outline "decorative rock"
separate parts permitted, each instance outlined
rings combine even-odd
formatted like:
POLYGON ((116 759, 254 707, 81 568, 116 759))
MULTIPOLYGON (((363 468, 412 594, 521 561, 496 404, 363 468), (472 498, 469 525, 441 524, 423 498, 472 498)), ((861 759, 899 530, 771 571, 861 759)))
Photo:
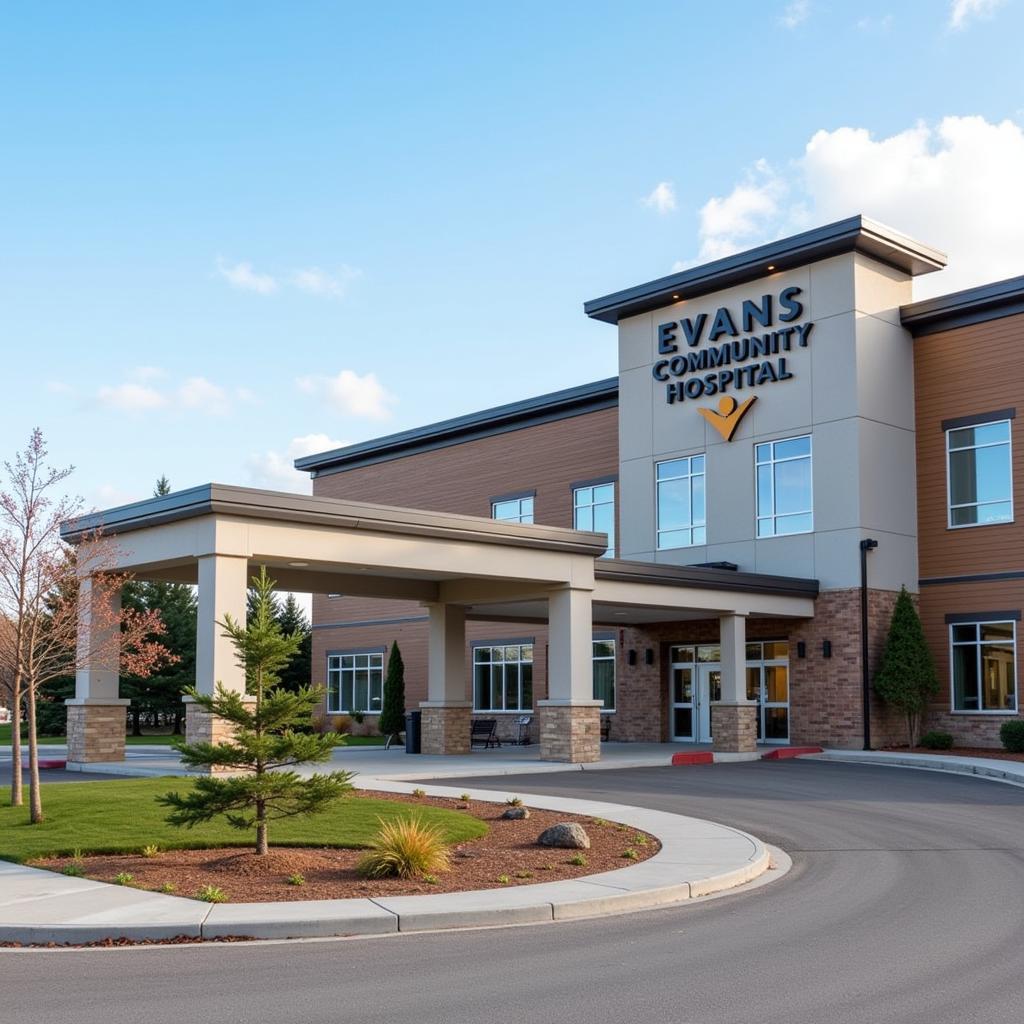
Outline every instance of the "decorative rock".
POLYGON ((591 845, 588 835, 578 823, 569 822, 555 824, 542 832, 537 841, 538 845, 563 848, 580 849, 589 849, 591 845))
POLYGON ((515 820, 528 819, 530 816, 529 808, 518 806, 507 807, 501 818, 515 820))

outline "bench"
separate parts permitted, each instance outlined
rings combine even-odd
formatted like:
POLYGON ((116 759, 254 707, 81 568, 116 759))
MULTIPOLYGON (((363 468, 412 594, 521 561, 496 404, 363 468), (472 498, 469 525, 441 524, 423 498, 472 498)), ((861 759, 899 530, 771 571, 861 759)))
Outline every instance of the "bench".
POLYGON ((493 745, 500 747, 501 742, 497 735, 497 719, 471 719, 471 747, 478 745, 483 745, 485 749, 493 745))

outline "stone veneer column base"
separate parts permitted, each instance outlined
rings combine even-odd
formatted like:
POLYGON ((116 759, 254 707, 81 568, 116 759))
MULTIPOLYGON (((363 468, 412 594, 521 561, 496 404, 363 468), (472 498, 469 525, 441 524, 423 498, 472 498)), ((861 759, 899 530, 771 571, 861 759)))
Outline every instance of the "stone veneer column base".
POLYGON ((128 699, 119 699, 114 701, 102 702, 90 700, 85 703, 67 703, 67 762, 80 764, 101 762, 124 761, 125 755, 128 699))
MULTIPOLYGON (((215 744, 233 739, 235 728, 233 724, 217 716, 210 714, 186 697, 185 741, 189 744, 204 742, 215 744)), ((229 771, 234 769, 213 765, 212 772, 229 771)), ((193 767, 192 771, 204 771, 193 767)))
POLYGON ((711 723, 714 751, 725 753, 747 753, 756 751, 757 715, 757 705, 753 703, 735 704, 718 703, 712 705, 711 712, 712 719, 711 723))
POLYGON ((593 701, 568 704, 540 700, 537 705, 540 737, 540 757, 544 760, 574 763, 592 763, 600 760, 600 701, 593 701))
POLYGON ((422 712, 421 725, 421 750, 422 754, 447 755, 462 755, 471 753, 471 729, 472 707, 468 702, 441 704, 430 702, 423 702, 420 706, 422 712))

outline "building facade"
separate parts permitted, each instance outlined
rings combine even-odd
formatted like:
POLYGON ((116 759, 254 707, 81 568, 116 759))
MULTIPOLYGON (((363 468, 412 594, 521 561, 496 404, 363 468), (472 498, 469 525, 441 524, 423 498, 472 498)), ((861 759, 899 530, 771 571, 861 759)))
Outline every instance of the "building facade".
MULTIPOLYGON (((746 709, 739 724, 764 742, 854 747, 901 742, 904 726, 865 686, 876 668, 899 588, 915 594, 942 686, 925 725, 951 731, 960 743, 997 746, 1000 723, 1019 714, 1017 633, 1024 590, 1024 530, 1013 518, 1024 469, 1014 433, 1024 374, 1014 352, 1024 341, 1024 278, 914 303, 913 278, 945 266, 943 254, 859 216, 586 303, 586 315, 618 328, 619 376, 297 461, 312 474, 314 496, 601 532, 609 538, 603 562, 618 573, 687 570, 686 580, 740 578, 751 592, 782 577, 818 582, 813 617, 780 619, 752 613, 745 621, 746 709)), ((607 606, 593 618, 593 689, 606 735, 613 740, 705 742, 734 722, 719 714, 724 643, 719 608, 619 610, 607 606)), ((326 716, 354 715, 371 727, 379 708, 388 647, 397 641, 405 658, 409 708, 427 697, 429 611, 420 603, 335 594, 314 596, 314 681, 327 687, 326 716)), ((475 716, 495 718, 503 736, 537 735, 536 709, 548 690, 548 623, 524 606, 507 617, 466 622, 465 691, 475 716)))

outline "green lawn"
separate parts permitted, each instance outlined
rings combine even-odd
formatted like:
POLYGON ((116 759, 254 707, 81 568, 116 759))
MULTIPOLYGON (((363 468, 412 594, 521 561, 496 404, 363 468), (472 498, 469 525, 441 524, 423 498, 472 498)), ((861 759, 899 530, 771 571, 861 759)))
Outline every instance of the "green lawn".
MULTIPOLYGON (((140 736, 126 736, 126 742, 130 745, 170 745, 175 737, 168 733, 146 734, 140 736)), ((346 745, 351 746, 374 745, 383 745, 386 737, 378 736, 351 736, 346 738, 346 745)), ((10 724, 0 725, 0 745, 10 744, 11 740, 12 728, 10 724)), ((38 738, 40 744, 52 744, 61 745, 66 742, 66 736, 42 736, 38 738)))
MULTIPOLYGON (((35 826, 27 823, 27 807, 14 808, 5 802, 0 808, 0 858, 19 862, 43 856, 69 854, 77 848, 87 853, 138 852, 143 845, 158 844, 162 849, 252 845, 252 834, 237 830, 220 821, 189 829, 174 828, 163 820, 168 811, 157 804, 155 796, 173 790, 182 791, 193 784, 189 779, 169 777, 81 783, 46 783, 41 787, 46 822, 35 826)), ((379 826, 378 819, 418 814, 424 821, 441 827, 449 842, 460 842, 485 834, 487 825, 464 812, 381 799, 354 797, 341 799, 323 813, 309 818, 294 818, 270 824, 270 845, 314 845, 356 848, 365 846, 379 826)))

